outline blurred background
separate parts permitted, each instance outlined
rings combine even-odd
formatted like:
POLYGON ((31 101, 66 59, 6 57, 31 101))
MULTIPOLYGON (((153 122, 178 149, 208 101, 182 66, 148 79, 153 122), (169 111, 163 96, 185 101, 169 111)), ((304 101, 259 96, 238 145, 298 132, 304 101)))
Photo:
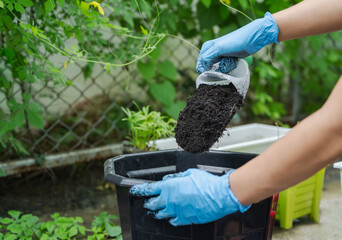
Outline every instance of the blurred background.
MULTIPOLYGON (((25 157, 41 158, 47 154, 73 151, 79 149, 86 149, 121 142, 127 134, 127 124, 121 121, 124 115, 120 107, 132 107, 133 100, 140 106, 150 105, 152 109, 176 119, 194 90, 196 77, 195 66, 200 47, 206 41, 226 34, 248 23, 252 19, 262 17, 266 11, 275 12, 290 6, 300 1, 256 1, 252 0, 222 1, 227 5, 241 10, 243 14, 229 8, 217 0, 181 1, 160 1, 101 1, 104 16, 95 7, 84 2, 58 1, 51 6, 32 1, 22 1, 22 9, 15 5, 11 13, 8 8, 2 8, 1 24, 0 93, 0 141, 1 161, 25 157), (122 67, 113 65, 128 64, 122 67)), ((285 123, 293 125, 320 107, 325 101, 341 73, 341 35, 339 32, 286 42, 269 46, 253 56, 255 61, 251 67, 251 82, 244 108, 239 112, 232 124, 241 124, 249 122, 285 123)))
MULTIPOLYGON (((300 2, 292 0, 275 1, 269 0, 155 0, 83 1, 59 0, 53 1, 20 0, 16 1, 2 0, 0 5, 0 176, 1 194, 5 196, 22 183, 31 181, 35 187, 49 180, 64 179, 64 189, 75 183, 67 183, 67 179, 80 179, 81 171, 91 175, 98 171, 94 178, 81 175, 83 179, 89 179, 83 185, 93 186, 93 197, 111 188, 102 182, 102 160, 122 153, 121 142, 127 138, 129 130, 127 122, 121 120, 126 116, 121 107, 137 110, 136 104, 141 107, 149 105, 151 110, 160 112, 164 115, 176 119, 195 89, 195 67, 200 48, 205 41, 219 37, 237 29, 255 19, 262 17, 266 11, 273 13, 300 2), (86 165, 69 166, 75 163, 89 162, 99 160, 86 165), (68 165, 66 169, 51 169, 68 165), (49 158, 51 165, 45 165, 49 158), (18 162, 21 158, 27 162, 18 162)), ((273 44, 253 55, 254 61, 250 68, 251 82, 245 104, 229 126, 255 122, 291 127, 322 106, 342 72, 342 36, 340 32, 273 44)), ((70 209, 85 206, 99 206, 94 202, 70 204, 70 209)), ((9 205, 18 209, 22 206, 18 200, 18 205, 9 205)), ((10 209, 0 207, 2 214, 10 209)), ((49 209, 57 209, 53 203, 49 209)), ((35 209, 41 214, 41 206, 35 209)), ((76 189, 68 191, 79 193, 76 189)), ((18 196, 18 192, 10 196, 18 196)))

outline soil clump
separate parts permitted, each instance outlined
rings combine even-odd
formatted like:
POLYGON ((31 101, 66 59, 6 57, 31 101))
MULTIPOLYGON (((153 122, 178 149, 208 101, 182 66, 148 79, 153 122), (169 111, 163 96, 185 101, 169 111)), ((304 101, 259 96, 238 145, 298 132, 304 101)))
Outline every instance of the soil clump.
POLYGON ((213 144, 221 137, 223 132, 235 114, 243 105, 243 96, 239 94, 233 84, 225 85, 211 85, 201 84, 195 91, 193 96, 189 100, 184 110, 180 113, 175 130, 175 137, 178 145, 186 151, 193 153, 198 153, 208 151, 213 144))

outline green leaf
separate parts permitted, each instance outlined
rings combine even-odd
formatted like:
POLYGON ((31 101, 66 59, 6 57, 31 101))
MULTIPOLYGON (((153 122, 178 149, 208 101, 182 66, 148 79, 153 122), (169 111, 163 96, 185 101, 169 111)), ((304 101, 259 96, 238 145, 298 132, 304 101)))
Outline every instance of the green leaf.
POLYGON ((47 0, 44 5, 46 13, 47 14, 51 12, 56 6, 54 0, 47 0))
POLYGON ((159 57, 161 54, 161 49, 160 45, 154 49, 149 55, 153 61, 156 61, 159 57))
POLYGON ((9 224, 13 222, 13 219, 7 218, 1 218, 0 221, 0 223, 5 224, 9 224))
POLYGON ((5 177, 6 175, 4 171, 2 171, 4 170, 0 168, 0 177, 5 177))
POLYGON ((15 10, 19 12, 24 13, 25 11, 25 10, 22 5, 18 3, 14 3, 15 10))
POLYGON ((62 7, 64 7, 65 3, 65 0, 57 0, 58 4, 62 7))
POLYGON ((15 113, 13 117, 11 115, 12 120, 11 123, 13 123, 16 127, 20 128, 19 127, 23 126, 25 119, 25 115, 23 110, 21 109, 19 110, 15 113))
POLYGON ((37 37, 38 32, 38 28, 36 27, 31 26, 31 30, 35 37, 37 37))
POLYGON ((4 6, 3 1, 0 1, 0 8, 4 8, 4 6))
POLYGON ((11 234, 9 235, 6 234, 4 240, 16 240, 18 236, 18 235, 11 234))
POLYGON ((84 226, 78 226, 78 228, 79 232, 83 235, 85 235, 86 229, 84 226))
POLYGON ((123 19, 128 23, 130 27, 134 27, 134 22, 131 14, 127 13, 127 11, 124 11, 123 14, 123 19))
POLYGON ((41 80, 44 80, 45 76, 44 72, 38 71, 36 71, 35 74, 36 77, 41 80))
POLYGON ((19 80, 23 80, 26 79, 27 73, 27 69, 26 67, 22 67, 19 69, 17 69, 18 75, 19 80))
POLYGON ((164 111, 171 117, 175 119, 178 119, 179 113, 185 108, 186 104, 184 101, 177 101, 167 106, 164 106, 164 111))
POLYGON ((49 235, 45 234, 43 234, 40 238, 40 240, 50 240, 50 239, 49 235))
POLYGON ((87 12, 88 10, 89 12, 89 7, 90 7, 89 3, 87 3, 83 1, 82 1, 80 5, 81 9, 87 12))
POLYGON ((148 35, 148 31, 141 25, 140 26, 141 30, 143 34, 147 36, 148 35))
POLYGON ((43 129, 44 127, 44 121, 43 117, 41 113, 42 109, 41 108, 37 103, 33 102, 32 101, 29 105, 29 107, 27 110, 28 122, 29 120, 30 125, 31 125, 37 128, 43 129))
POLYGON ((226 7, 222 7, 219 9, 219 13, 222 19, 226 19, 229 15, 230 12, 229 11, 226 7))
POLYGON ((11 13, 12 11, 14 8, 13 9, 13 4, 10 2, 7 3, 7 8, 11 13))
POLYGON ((248 7, 248 0, 239 0, 239 2, 243 9, 247 9, 248 7))
POLYGON ((79 50, 78 46, 74 45, 72 45, 72 49, 74 52, 75 53, 79 51, 79 50))
POLYGON ((106 73, 107 74, 109 74, 111 70, 111 66, 108 64, 106 64, 103 69, 107 70, 106 73))
POLYGON ((151 18, 151 14, 152 8, 149 2, 147 1, 139 1, 141 2, 140 5, 141 11, 145 13, 147 18, 151 18))
POLYGON ((34 76, 32 75, 34 74, 29 73, 26 78, 26 81, 29 83, 34 83, 36 80, 34 76))
POLYGON ((93 67, 94 65, 93 63, 89 63, 84 67, 83 72, 84 78, 87 79, 91 76, 93 67))
POLYGON ((168 105, 172 104, 175 97, 176 90, 174 86, 168 81, 165 81, 165 82, 161 84, 153 83, 150 86, 150 92, 154 98, 160 102, 164 105, 168 106, 168 105))
POLYGON ((153 62, 149 61, 145 63, 139 61, 137 65, 139 71, 144 78, 149 81, 150 80, 154 77, 156 72, 155 65, 154 66, 153 62))
POLYGON ((218 13, 218 9, 214 7, 207 8, 202 4, 197 4, 197 10, 199 18, 199 23, 201 30, 208 28, 210 29, 215 25, 219 25, 222 21, 221 15, 218 13))
POLYGON ((202 41, 207 41, 213 39, 215 35, 214 36, 214 32, 213 29, 205 29, 200 32, 200 36, 202 41))
POLYGON ((46 35, 45 35, 41 32, 38 31, 37 35, 42 38, 47 39, 48 39, 46 35))
POLYGON ((17 127, 21 127, 24 123, 23 121, 21 125, 18 125, 16 121, 14 120, 14 116, 12 120, 12 121, 7 122, 3 123, 0 129, 0 138, 5 134, 10 131, 14 130, 17 127))
POLYGON ((165 62, 161 62, 157 64, 157 68, 159 73, 164 76, 172 80, 176 80, 177 78, 177 73, 178 73, 176 68, 172 62, 168 60, 163 61, 165 62))
POLYGON ((26 30, 29 30, 30 29, 30 25, 27 25, 21 22, 20 21, 20 26, 26 30))
POLYGON ((77 227, 78 226, 74 226, 70 228, 69 233, 69 237, 73 237, 73 236, 77 235, 78 230, 77 227))
POLYGON ((10 61, 12 61, 16 55, 14 51, 11 47, 6 47, 5 50, 5 54, 6 58, 10 61))
POLYGON ((209 8, 211 4, 211 0, 201 0, 201 1, 205 7, 206 6, 208 8, 209 8))
POLYGON ((18 219, 20 215, 20 211, 17 211, 12 210, 8 211, 8 214, 15 219, 18 219))
POLYGON ((24 7, 28 7, 33 6, 33 2, 30 0, 19 0, 18 2, 24 6, 24 7))
POLYGON ((37 216, 33 216, 32 214, 24 214, 21 218, 21 220, 25 220, 26 221, 32 225, 33 225, 40 220, 39 219, 37 216))
POLYGON ((115 237, 121 234, 121 227, 119 226, 112 226, 111 224, 107 223, 105 224, 105 228, 108 233, 110 237, 115 237))
POLYGON ((23 230, 22 229, 20 226, 20 224, 14 222, 14 223, 11 224, 7 226, 7 230, 8 230, 12 233, 14 233, 20 236, 23 230))

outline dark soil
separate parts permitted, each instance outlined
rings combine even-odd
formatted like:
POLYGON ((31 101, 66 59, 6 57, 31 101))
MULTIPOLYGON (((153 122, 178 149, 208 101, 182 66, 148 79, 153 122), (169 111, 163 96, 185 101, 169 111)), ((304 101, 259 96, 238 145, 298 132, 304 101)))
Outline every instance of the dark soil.
POLYGON ((193 153, 196 153, 208 151, 211 146, 221 137, 223 132, 235 114, 243 105, 243 96, 239 94, 232 84, 226 85, 209 85, 201 84, 194 94, 189 100, 184 110, 180 113, 176 128, 175 129, 175 137, 178 145, 186 151, 193 153))
POLYGON ((12 176, 5 178, 0 178, 0 217, 6 216, 9 210, 18 210, 25 214, 32 214, 37 216, 44 221, 51 220, 50 215, 58 211, 61 216, 74 217, 78 216, 82 217, 87 227, 89 227, 95 216, 99 216, 101 212, 105 211, 111 214, 118 215, 116 195, 114 189, 114 185, 109 184, 104 181, 103 164, 104 160, 94 161, 87 163, 67 166, 41 172, 35 172, 23 174, 20 176, 12 176))

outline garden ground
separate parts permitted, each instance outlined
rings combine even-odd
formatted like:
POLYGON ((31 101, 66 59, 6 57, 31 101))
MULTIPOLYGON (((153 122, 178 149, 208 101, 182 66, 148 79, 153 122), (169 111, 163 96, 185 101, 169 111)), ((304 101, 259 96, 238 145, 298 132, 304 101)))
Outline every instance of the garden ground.
MULTIPOLYGON (((84 219, 86 225, 90 226, 94 216, 98 216, 103 211, 107 211, 108 213, 118 215, 114 186, 104 182, 103 177, 103 161, 95 161, 89 163, 64 167, 41 173, 34 173, 24 174, 21 178, 15 177, 9 177, 0 181, 0 216, 4 216, 8 210, 19 210, 25 213, 31 213, 39 217, 43 220, 48 220, 52 213, 58 212, 62 215, 71 217, 80 216, 84 219)), ((320 208, 320 223, 314 223, 305 217, 295 221, 292 229, 286 230, 279 228, 277 222, 274 231, 273 240, 319 240, 323 239, 338 240, 342 239, 342 231, 339 229, 342 222, 342 196, 338 170, 328 167, 326 173, 320 208)))

